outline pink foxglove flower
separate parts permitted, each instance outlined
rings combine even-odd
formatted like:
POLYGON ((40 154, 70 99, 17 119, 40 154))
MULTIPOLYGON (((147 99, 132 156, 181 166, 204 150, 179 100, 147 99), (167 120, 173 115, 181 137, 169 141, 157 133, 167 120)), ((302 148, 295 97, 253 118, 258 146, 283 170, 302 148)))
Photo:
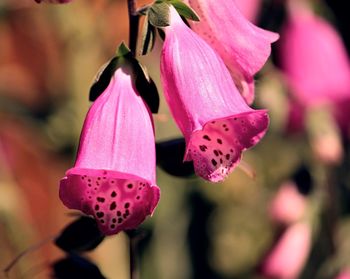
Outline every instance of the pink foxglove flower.
POLYGON ((271 43, 278 39, 278 34, 261 29, 250 22, 245 18, 239 10, 234 0, 186 0, 198 14, 200 18, 200 22, 190 22, 191 26, 209 45, 215 49, 225 62, 231 73, 235 81, 236 85, 248 104, 252 103, 254 99, 254 81, 253 76, 260 70, 267 60, 271 52, 271 43))
POLYGON ((276 195, 272 201, 269 211, 271 218, 276 221, 286 224, 291 224, 295 222, 300 220, 304 215, 306 210, 307 202, 306 197, 299 192, 295 183, 291 181, 287 181, 282 184, 276 195))
POLYGON ((291 88, 291 92, 294 96, 303 106, 307 107, 338 102, 350 98, 350 65, 346 50, 338 33, 329 23, 314 14, 304 6, 301 7, 296 5, 291 7, 289 19, 282 32, 281 39, 279 45, 279 53, 282 69, 291 88))
POLYGON ((122 230, 135 228, 148 216, 152 213, 159 200, 159 189, 156 185, 155 176, 155 147, 153 125, 150 113, 143 100, 135 90, 129 70, 125 67, 117 69, 108 86, 92 105, 86 117, 82 132, 76 161, 74 167, 68 170, 65 177, 60 182, 60 198, 68 208, 80 210, 89 215, 93 215, 96 219, 102 232, 108 235, 117 233, 122 230))
POLYGON ((288 279, 297 279, 304 266, 310 251, 311 243, 311 228, 309 224, 303 223, 296 223, 288 228, 281 237, 276 245, 267 256, 262 267, 262 273, 269 278, 288 279))
POLYGON ((193 160, 196 173, 203 178, 213 182, 221 181, 230 173, 240 160, 242 151, 255 145, 264 135, 268 126, 268 116, 266 110, 253 110, 245 102, 239 93, 233 82, 229 72, 221 59, 207 43, 186 26, 174 8, 170 7, 170 26, 164 28, 166 36, 163 47, 161 58, 161 77, 165 96, 174 117, 186 140, 186 151, 184 160, 189 161, 193 160))

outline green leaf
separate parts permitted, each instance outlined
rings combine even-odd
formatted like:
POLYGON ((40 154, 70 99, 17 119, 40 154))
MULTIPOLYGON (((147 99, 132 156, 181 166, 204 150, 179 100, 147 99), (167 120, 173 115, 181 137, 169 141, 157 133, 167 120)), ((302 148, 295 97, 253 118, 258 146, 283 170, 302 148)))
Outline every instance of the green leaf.
POLYGON ((174 6, 174 7, 181 16, 187 19, 195 21, 199 21, 199 17, 193 9, 192 9, 180 0, 166 0, 167 2, 168 3, 174 6))
POLYGON ((141 50, 141 54, 144 55, 145 55, 150 52, 153 48, 155 42, 156 36, 156 28, 152 25, 149 23, 148 19, 146 19, 144 24, 143 31, 142 45, 141 50))
POLYGON ((170 22, 169 14, 170 16, 169 7, 170 9, 169 4, 162 1, 156 1, 150 8, 148 12, 148 21, 155 27, 164 27, 169 26, 170 22))

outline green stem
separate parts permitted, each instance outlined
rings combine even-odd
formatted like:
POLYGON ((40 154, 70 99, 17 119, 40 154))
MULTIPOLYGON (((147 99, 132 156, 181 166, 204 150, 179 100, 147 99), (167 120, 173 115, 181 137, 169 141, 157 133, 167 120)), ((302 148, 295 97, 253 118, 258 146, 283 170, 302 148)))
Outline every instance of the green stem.
POLYGON ((136 6, 136 0, 127 0, 128 7, 129 23, 129 47, 134 57, 136 53, 136 51, 138 34, 139 18, 139 14, 137 13, 136 6))

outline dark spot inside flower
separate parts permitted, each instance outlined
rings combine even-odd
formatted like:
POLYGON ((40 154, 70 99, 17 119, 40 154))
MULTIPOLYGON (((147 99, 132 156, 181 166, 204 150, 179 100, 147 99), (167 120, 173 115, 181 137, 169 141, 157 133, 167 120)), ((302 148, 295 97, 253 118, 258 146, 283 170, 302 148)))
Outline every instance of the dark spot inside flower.
POLYGON ((92 199, 92 196, 87 197, 90 199, 92 199))
POLYGON ((140 188, 139 186, 138 190, 142 190, 141 186, 140 188))
POLYGON ((228 161, 230 158, 230 154, 226 154, 226 156, 225 156, 228 161))
POLYGON ((220 144, 222 144, 222 140, 221 139, 217 139, 217 142, 220 144))
POLYGON ((127 208, 131 207, 130 206, 130 203, 128 202, 126 203, 125 203, 124 207, 127 208))
POLYGON ((102 203, 105 202, 105 198, 101 197, 97 197, 97 201, 102 203))
POLYGON ((199 147, 201 151, 205 152, 207 148, 207 146, 205 145, 200 145, 199 147))
POLYGON ((96 211, 99 210, 100 206, 99 208, 99 205, 95 205, 95 209, 96 211))
POLYGON ((118 218, 118 223, 120 223, 124 220, 122 218, 118 218))
POLYGON ((213 121, 210 123, 214 124, 217 122, 213 121))
POLYGON ((107 171, 103 171, 103 174, 106 175, 107 173, 107 171))
POLYGON ((214 159, 212 159, 211 162, 213 165, 214 166, 218 165, 217 164, 216 160, 214 159))
POLYGON ((102 222, 100 223, 104 224, 104 220, 103 219, 99 221, 102 222))
POLYGON ((83 175, 81 178, 83 181, 85 179, 83 175))
POLYGON ((220 157, 220 163, 223 164, 223 161, 220 157))
POLYGON ((116 221, 116 218, 113 218, 112 221, 114 223, 116 223, 117 219, 116 221))
POLYGON ((110 205, 110 210, 112 210, 116 209, 117 205, 116 202, 112 202, 110 205))
POLYGON ((216 156, 219 156, 219 152, 216 150, 213 151, 216 156))
POLYGON ((137 196, 136 199, 139 200, 140 198, 140 196, 137 196))
POLYGON ((88 186, 91 187, 92 186, 89 182, 88 186))
POLYGON ((88 179, 88 182, 91 182, 91 179, 88 179))
POLYGON ((225 131, 229 131, 229 129, 227 128, 225 128, 225 131))
POLYGON ((104 181, 106 178, 107 177, 103 177, 104 181))
POLYGON ((220 155, 223 155, 222 151, 220 150, 218 150, 220 155))
POLYGON ((133 184, 129 184, 126 186, 130 189, 132 189, 133 188, 133 184))
POLYGON ((237 120, 236 116, 234 119, 235 120, 237 120))
POLYGON ((123 218, 125 219, 129 216, 127 214, 123 214, 123 218))
POLYGON ((102 218, 104 215, 104 213, 102 212, 97 212, 96 215, 98 218, 102 218))
POLYGON ((114 223, 113 225, 112 223, 110 227, 112 228, 110 229, 112 229, 116 228, 115 227, 114 223))
POLYGON ((121 211, 117 211, 117 216, 121 216, 121 211))
POLYGON ((228 126, 225 124, 223 124, 223 127, 226 128, 228 126))
POLYGON ((117 194, 114 190, 111 194, 111 197, 116 197, 117 195, 117 194))
POLYGON ((101 177, 96 178, 99 180, 101 180, 101 177))
POLYGON ((130 215, 130 211, 128 210, 126 210, 125 213, 127 216, 130 215))
POLYGON ((208 135, 204 135, 203 138, 204 139, 210 141, 211 141, 210 137, 208 135))
POLYGON ((230 152, 233 153, 233 149, 230 149, 230 152))
POLYGON ((95 186, 94 190, 96 191, 97 189, 95 186))

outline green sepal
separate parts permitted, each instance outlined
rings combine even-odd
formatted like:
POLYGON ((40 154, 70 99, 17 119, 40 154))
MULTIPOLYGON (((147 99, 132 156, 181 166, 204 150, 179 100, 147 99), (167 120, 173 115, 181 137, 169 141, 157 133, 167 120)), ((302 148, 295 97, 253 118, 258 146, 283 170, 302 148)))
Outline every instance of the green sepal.
POLYGON ((198 21, 200 20, 199 17, 195 11, 180 0, 166 0, 166 2, 174 6, 174 7, 181 16, 187 19, 194 21, 198 21))
POLYGON ((142 66, 139 62, 139 61, 134 58, 133 57, 130 61, 132 64, 133 71, 135 76, 134 77, 135 86, 137 90, 137 91, 143 99, 147 104, 149 108, 152 113, 158 113, 159 108, 160 100, 157 88, 154 82, 150 77, 145 67, 142 66))
POLYGON ((149 23, 158 28, 169 26, 170 22, 170 13, 169 8, 170 8, 169 4, 163 1, 158 0, 149 8, 148 13, 148 19, 149 23))
POLYGON ((130 56, 131 54, 130 49, 126 46, 124 42, 122 42, 119 46, 116 52, 116 56, 102 66, 99 70, 95 76, 94 81, 90 89, 89 96, 89 100, 91 101, 95 101, 104 91, 107 88, 114 73, 119 67, 121 63, 120 59, 123 57, 130 56))
POLYGON ((116 56, 111 59, 111 60, 101 67, 97 74, 94 82, 90 89, 89 100, 94 101, 103 93, 108 86, 112 77, 117 69, 121 67, 126 67, 132 70, 133 81, 137 91, 143 99, 147 104, 152 113, 157 113, 159 108, 159 96, 156 85, 153 81, 149 76, 146 70, 132 54, 127 46, 122 42, 116 53, 116 56))
POLYGON ((145 55, 151 51, 152 51, 153 48, 155 43, 156 35, 156 29, 153 25, 149 23, 148 18, 146 18, 143 28, 143 32, 142 36, 143 36, 142 40, 141 51, 141 55, 145 55))

